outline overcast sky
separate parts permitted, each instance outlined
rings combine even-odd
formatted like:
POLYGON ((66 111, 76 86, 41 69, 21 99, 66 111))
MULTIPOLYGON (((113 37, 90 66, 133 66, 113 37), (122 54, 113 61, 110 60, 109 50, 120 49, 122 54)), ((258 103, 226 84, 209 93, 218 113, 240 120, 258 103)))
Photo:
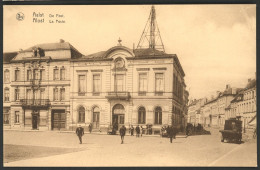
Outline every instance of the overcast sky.
MULTIPOLYGON (((190 94, 190 98, 197 98, 214 95, 217 90, 224 90, 226 84, 230 84, 233 87, 245 87, 248 78, 254 78, 256 70, 256 5, 155 5, 157 21, 166 52, 170 54, 177 54, 186 75, 185 80, 190 94)), ((83 54, 89 54, 106 50, 116 45, 119 37, 122 39, 122 44, 132 49, 134 42, 136 47, 149 16, 151 5, 142 5, 138 6, 134 5, 126 6, 119 5, 115 6, 110 6, 4 6, 4 22, 3 26, 4 30, 4 52, 18 51, 20 49, 26 49, 36 44, 58 42, 60 38, 69 42, 83 54), (62 14, 66 17, 60 19, 65 20, 66 24, 48 24, 49 14, 62 14), (44 13, 45 23, 32 23, 33 12, 39 12, 44 13), (25 17, 23 21, 17 21, 16 14, 21 11, 25 17)))

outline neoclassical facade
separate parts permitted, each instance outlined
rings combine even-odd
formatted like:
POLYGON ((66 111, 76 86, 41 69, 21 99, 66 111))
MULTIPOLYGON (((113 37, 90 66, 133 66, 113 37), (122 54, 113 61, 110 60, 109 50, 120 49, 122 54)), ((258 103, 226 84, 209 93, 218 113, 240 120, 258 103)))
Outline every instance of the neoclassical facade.
POLYGON ((4 101, 4 128, 55 130, 74 130, 79 124, 86 128, 91 123, 93 126, 93 130, 106 131, 108 126, 116 123, 120 127, 123 123, 127 127, 131 126, 152 124, 155 133, 159 130, 163 124, 172 125, 176 126, 185 125, 187 117, 187 108, 188 94, 185 90, 184 73, 176 54, 167 54, 164 52, 149 48, 145 49, 130 49, 119 44, 105 51, 98 52, 87 56, 83 55, 69 43, 62 40, 58 43, 40 44, 14 54, 4 63, 3 77, 4 77, 3 95, 4 101))

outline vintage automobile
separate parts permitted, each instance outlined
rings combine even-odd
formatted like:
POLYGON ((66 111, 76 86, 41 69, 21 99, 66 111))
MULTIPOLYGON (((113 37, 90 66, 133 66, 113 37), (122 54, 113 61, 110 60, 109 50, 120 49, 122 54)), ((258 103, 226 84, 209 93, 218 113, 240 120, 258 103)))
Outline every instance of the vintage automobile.
POLYGON ((242 137, 242 121, 235 119, 230 119, 225 121, 224 130, 220 130, 221 134, 222 134, 221 138, 221 142, 224 142, 225 140, 229 142, 232 142, 241 143, 242 137))

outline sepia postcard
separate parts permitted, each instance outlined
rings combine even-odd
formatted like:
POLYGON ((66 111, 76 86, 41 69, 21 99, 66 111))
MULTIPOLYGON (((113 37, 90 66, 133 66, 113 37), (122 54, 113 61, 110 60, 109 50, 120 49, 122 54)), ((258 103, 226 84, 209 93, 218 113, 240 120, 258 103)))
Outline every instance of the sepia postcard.
POLYGON ((3 5, 3 167, 224 167, 257 167, 256 60, 256 4, 175 5, 3 5))

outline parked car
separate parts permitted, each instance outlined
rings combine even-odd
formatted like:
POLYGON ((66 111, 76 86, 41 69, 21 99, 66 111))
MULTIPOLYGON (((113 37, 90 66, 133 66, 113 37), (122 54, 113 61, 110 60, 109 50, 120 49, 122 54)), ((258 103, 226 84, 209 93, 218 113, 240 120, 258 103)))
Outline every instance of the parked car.
POLYGON ((221 138, 221 142, 224 142, 225 140, 229 142, 232 142, 241 143, 242 137, 242 121, 235 119, 230 119, 225 121, 224 130, 220 130, 221 134, 222 134, 221 138))

